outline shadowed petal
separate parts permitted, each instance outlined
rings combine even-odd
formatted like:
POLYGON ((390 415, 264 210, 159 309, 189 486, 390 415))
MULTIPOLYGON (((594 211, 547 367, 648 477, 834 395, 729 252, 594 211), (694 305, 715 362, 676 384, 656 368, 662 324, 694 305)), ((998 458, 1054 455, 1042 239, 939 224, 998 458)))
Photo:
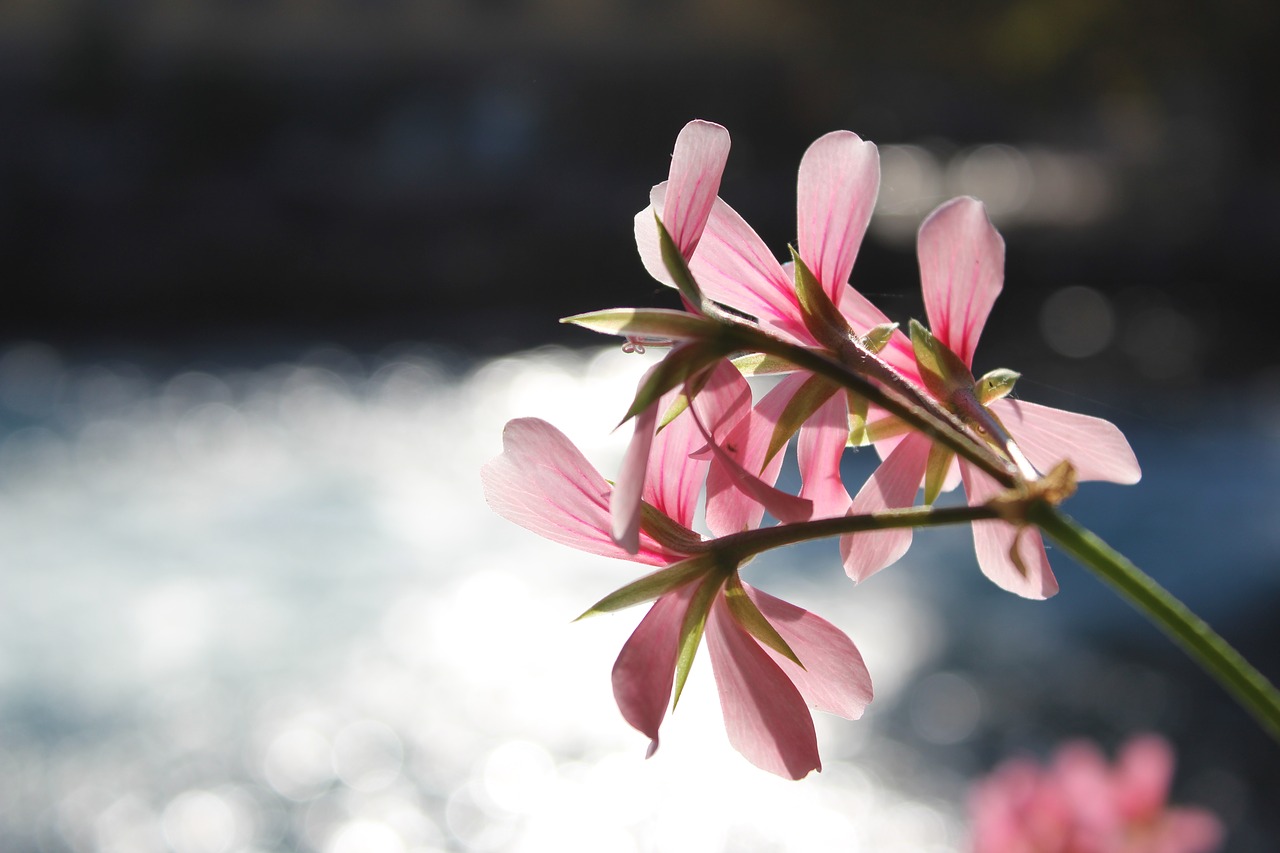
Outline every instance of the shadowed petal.
POLYGON ((803 698, 785 674, 757 642, 737 624, 721 595, 712 607, 705 637, 715 676, 729 741, 749 761, 764 770, 791 779, 800 779, 821 766, 812 718, 803 698))
POLYGON ((799 167, 797 201, 798 251, 832 301, 838 305, 843 287, 848 283, 860 244, 865 234, 878 193, 880 176, 878 152, 875 146, 849 131, 836 131, 822 136, 807 149, 799 167))
POLYGON ((813 501, 813 518, 843 517, 849 507, 850 498, 840 476, 840 462, 847 444, 849 431, 848 408, 845 395, 837 392, 813 414, 801 427, 797 444, 799 469, 802 480, 800 496, 813 501))
MULTIPOLYGON (((987 577, 1003 589, 1029 599, 1045 599, 1057 593, 1058 585, 1049 563, 1040 532, 1032 526, 1021 528, 1003 520, 977 521, 972 524, 976 554, 980 568, 987 577), (1016 541, 1025 574, 1020 570, 1009 556, 1016 541)), ((1003 491, 998 483, 966 461, 960 461, 960 467, 969 505, 981 504, 1003 491)))
POLYGON ((657 749, 660 726, 665 716, 673 685, 681 625, 698 584, 690 583, 658 598, 623 647, 612 670, 612 681, 615 698, 624 720, 651 739, 649 756, 657 749))
POLYGON ((534 418, 522 418, 508 422, 503 434, 504 453, 482 466, 481 476, 486 500, 495 511, 509 520, 548 539, 590 553, 655 565, 666 565, 681 557, 663 549, 642 533, 638 538, 638 552, 632 557, 614 542, 610 535, 609 506, 611 487, 562 433, 547 422, 534 418))
MULTIPOLYGON (((852 500, 849 513, 859 515, 912 506, 925 474, 931 441, 917 433, 912 433, 901 439, 852 500)), ((853 534, 841 538, 840 547, 846 574, 858 583, 900 559, 909 549, 913 537, 910 527, 853 534)))
POLYGON ((1004 241, 989 220, 981 202, 967 196, 948 201, 935 210, 921 226, 918 237, 918 251, 924 301, 930 328, 934 336, 959 356, 967 366, 972 366, 973 355, 983 327, 1003 284, 1004 266, 1004 241))
POLYGON ((1065 458, 1075 467, 1077 480, 1098 480, 1126 484, 1137 483, 1141 476, 1141 469, 1128 442, 1118 428, 1106 420, 1004 397, 991 403, 989 407, 1000 419, 1028 458, 1042 473, 1046 473, 1065 458))
POLYGON ((755 589, 744 583, 743 587, 747 594, 799 658, 804 668, 769 648, 764 649, 792 682, 809 705, 848 719, 858 719, 873 697, 871 678, 860 653, 846 634, 822 618, 799 607, 755 589))

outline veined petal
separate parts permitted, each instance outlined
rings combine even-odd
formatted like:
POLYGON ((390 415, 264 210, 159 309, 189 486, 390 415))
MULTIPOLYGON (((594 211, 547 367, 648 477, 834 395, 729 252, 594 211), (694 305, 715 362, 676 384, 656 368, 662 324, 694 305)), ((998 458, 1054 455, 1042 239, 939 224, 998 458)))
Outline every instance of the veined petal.
POLYGON ((847 444, 849 430, 848 409, 844 393, 836 393, 801 426, 797 443, 798 461, 802 484, 800 496, 813 501, 813 518, 839 517, 845 515, 851 501, 840 475, 840 462, 847 444))
POLYGON ((665 716, 671 694, 677 658, 680 629, 691 598, 698 587, 698 583, 690 583, 659 597, 624 645, 612 669, 612 682, 615 699, 624 720, 651 739, 649 756, 657 749, 660 726, 665 716))
POLYGON ((862 240, 865 234, 878 193, 880 176, 878 152, 874 144, 862 140, 853 132, 837 131, 822 136, 806 149, 799 168, 797 200, 799 253, 833 302, 838 304, 843 287, 847 284, 862 240))
MULTIPOLYGON (((1029 599, 1047 599, 1058 592, 1058 584, 1050 566, 1040 532, 1033 526, 1020 527, 1002 520, 974 521, 972 525, 978 563, 983 573, 1001 588, 1029 599), (1016 543, 1022 566, 1021 570, 1010 556, 1016 543)), ((980 505, 1003 491, 997 482, 966 461, 960 461, 960 467, 969 505, 980 505)))
POLYGON ((1041 473, 1046 473, 1064 459, 1070 461, 1079 481, 1096 480, 1127 484, 1137 483, 1141 476, 1141 469, 1129 444, 1119 429, 1107 420, 1003 397, 987 406, 998 416, 1029 460, 1041 473))
POLYGON ((730 137, 725 127, 709 122, 696 120, 686 124, 677 137, 670 167, 662 220, 681 254, 687 260, 692 256, 699 242, 717 194, 730 147, 730 137))
POLYGON ((803 668, 769 648, 764 649, 784 672, 811 707, 849 719, 859 719, 873 697, 871 678, 858 649, 845 633, 815 614, 744 584, 743 589, 802 662, 803 668))
POLYGON ((732 746, 757 767, 789 779, 799 779, 821 767, 813 721, 803 697, 771 657, 733 618, 723 598, 718 598, 712 608, 705 637, 715 676, 727 733, 732 746))
MULTIPOLYGON (((849 509, 849 514, 859 515, 912 506, 925 473, 931 442, 920 433, 912 433, 902 438, 855 496, 849 509)), ((856 582, 862 581, 901 558, 909 549, 913 536, 910 528, 871 531, 843 536, 840 543, 842 559, 847 575, 856 582)))
MULTIPOLYGON (((706 446, 707 442, 690 411, 686 409, 658 432, 650 449, 643 491, 644 500, 683 526, 691 527, 709 462, 706 457, 693 457, 694 453, 706 446)), ((726 434, 729 427, 749 411, 752 396, 747 382, 727 360, 722 360, 712 372, 705 385, 698 391, 699 411, 713 436, 726 434)), ((657 411, 665 412, 685 389, 680 387, 665 395, 657 406, 657 411)))
POLYGON ((590 553, 655 565, 665 565, 680 559, 680 555, 666 551, 643 532, 637 538, 637 553, 630 555, 610 537, 609 505, 612 488, 571 442, 554 426, 536 418, 522 418, 508 422, 503 434, 504 453, 483 466, 481 474, 486 500, 495 511, 509 520, 550 540, 590 553))
POLYGON ((918 252, 925 308, 932 334, 971 368, 978 339, 1003 284, 1004 268, 1004 241, 990 222, 982 203, 970 197, 960 197, 945 203, 934 211, 921 226, 918 237, 918 252))
POLYGON ((639 532, 641 519, 640 504, 651 449, 655 436, 656 423, 661 409, 660 401, 655 401, 634 418, 634 432, 625 454, 610 500, 611 530, 613 539, 629 553, 635 554, 639 545, 639 532))

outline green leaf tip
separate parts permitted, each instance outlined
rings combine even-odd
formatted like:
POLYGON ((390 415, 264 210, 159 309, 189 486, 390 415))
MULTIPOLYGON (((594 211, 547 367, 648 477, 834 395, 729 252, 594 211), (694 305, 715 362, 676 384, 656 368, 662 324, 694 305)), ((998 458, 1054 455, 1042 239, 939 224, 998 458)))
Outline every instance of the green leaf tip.
POLYGON ((679 249, 655 211, 654 217, 659 233, 660 252, 665 267, 680 292, 691 305, 701 308, 704 300, 700 289, 679 249))
POLYGON ((976 382, 975 393, 979 402, 984 406, 1009 394, 1022 374, 1009 369, 1000 368, 989 372, 976 382))

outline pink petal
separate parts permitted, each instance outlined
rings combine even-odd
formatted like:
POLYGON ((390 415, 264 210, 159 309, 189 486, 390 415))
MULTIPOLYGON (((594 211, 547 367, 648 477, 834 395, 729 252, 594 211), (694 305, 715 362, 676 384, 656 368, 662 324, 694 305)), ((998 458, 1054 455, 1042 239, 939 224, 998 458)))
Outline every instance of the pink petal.
MULTIPOLYGON (((865 334, 872 328, 889 322, 887 316, 864 296, 852 287, 845 287, 840 290, 838 305, 840 311, 855 332, 865 334)), ((923 387, 910 339, 900 329, 892 335, 889 343, 879 353, 880 358, 917 386, 923 387)))
POLYGON ((509 421, 503 433, 504 453, 483 466, 481 474, 486 500, 495 511, 509 520, 548 539, 589 553, 630 560, 651 565, 666 565, 681 557, 667 551, 643 534, 639 537, 637 554, 631 556, 615 543, 610 536, 609 506, 611 487, 578 450, 559 430, 541 419, 527 418, 509 421))
POLYGON ((680 630, 691 599, 699 584, 690 583, 658 598, 623 647, 612 670, 612 683, 616 702, 625 720, 651 739, 650 755, 657 749, 660 726, 665 716, 672 689, 677 660, 680 630))
POLYGON ((1129 444, 1119 429, 1106 420, 1017 400, 1006 398, 992 402, 989 407, 1000 419, 1028 458, 1042 473, 1046 473, 1064 459, 1070 460, 1080 481, 1096 480, 1127 484, 1137 483, 1141 476, 1141 469, 1129 444))
POLYGON ((699 242, 717 194, 730 147, 728 130, 718 124, 697 120, 687 124, 677 137, 670 168, 662 221, 685 260, 692 256, 699 242))
POLYGON ((1118 757, 1115 776, 1118 805, 1126 819, 1137 822, 1146 822, 1159 815, 1166 805, 1174 772, 1174 752, 1165 740, 1153 734, 1135 738, 1126 743, 1118 757))
POLYGON ((633 436, 624 455, 622 466, 617 477, 610 501, 611 531, 613 539, 629 553, 635 554, 638 548, 641 517, 640 503, 658 416, 658 403, 653 403, 634 417, 634 429, 633 436))
POLYGON ((805 152, 799 168, 797 201, 798 221, 798 251, 834 303, 839 303, 842 289, 847 283, 874 207, 879 187, 879 161, 876 146, 847 131, 836 131, 820 137, 805 152))
POLYGON ((813 722, 804 700, 787 676, 753 638, 737 625, 721 595, 713 604, 705 635, 720 698, 727 734, 733 747, 757 767, 786 778, 799 779, 821 768, 813 722))
POLYGON ((785 493, 774 487, 784 456, 779 452, 766 465, 765 457, 778 419, 807 377, 803 372, 787 375, 721 442, 713 442, 710 447, 714 455, 707 479, 706 521, 709 528, 717 537, 758 527, 766 509, 779 520, 789 522, 806 520, 812 517, 813 504, 810 500, 785 493))
MULTIPOLYGON (((657 433, 650 450, 644 482, 643 499, 686 528, 691 527, 708 466, 708 458, 692 455, 706 446, 707 441, 687 408, 657 433)), ((740 372, 728 360, 722 360, 713 371, 711 377, 699 393, 699 410, 713 435, 725 436, 731 427, 749 411, 751 402, 750 388, 740 372)), ((684 388, 679 388, 665 395, 656 408, 664 415, 684 388)))
MULTIPOLYGON (((862 515, 913 505, 925 474, 931 442, 921 434, 911 433, 901 440, 854 498, 849 510, 849 514, 862 515)), ((848 576, 856 582, 862 581, 901 558, 909 549, 913 536, 910 528, 863 532, 842 537, 840 545, 843 563, 848 576)))
POLYGON ((966 196, 949 201, 938 208, 922 224, 918 237, 918 252, 925 308, 932 333, 970 366, 981 332, 996 298, 1002 288, 1004 271, 1004 241, 989 221, 981 202, 966 196))
POLYGON ((768 648, 763 648, 788 677, 811 707, 849 719, 859 719, 873 697, 871 678, 860 653, 848 636, 830 623, 810 612, 744 584, 744 590, 804 665, 803 669, 790 660, 768 648))
POLYGON ((837 392, 801 426, 797 443, 799 468, 802 481, 800 497, 813 501, 813 518, 839 517, 845 515, 850 503, 850 498, 840 476, 840 463, 848 441, 849 430, 848 409, 845 394, 837 392))
MULTIPOLYGON (((1010 523, 1001 520, 978 521, 972 524, 976 553, 979 565, 984 574, 1001 588, 1027 598, 1044 599, 1057 593, 1058 585, 1048 561, 1041 535, 1037 529, 1029 526, 1021 529, 1010 523), (1022 574, 1009 556, 1015 543, 1027 575, 1022 574)), ((978 506, 1001 492, 1000 485, 983 472, 963 460, 960 467, 969 504, 978 506)))

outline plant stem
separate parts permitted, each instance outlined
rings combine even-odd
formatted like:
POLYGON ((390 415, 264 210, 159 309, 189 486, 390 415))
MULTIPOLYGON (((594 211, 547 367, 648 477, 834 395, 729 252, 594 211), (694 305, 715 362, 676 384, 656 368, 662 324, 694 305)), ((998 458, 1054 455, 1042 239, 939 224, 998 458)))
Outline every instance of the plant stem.
POLYGON ((1077 560, 1092 571, 1163 631, 1231 694, 1276 739, 1280 742, 1280 692, 1259 672, 1206 623, 1125 557, 1114 550, 1096 535, 1056 508, 1038 500, 1029 507, 1027 517, 1077 560))

